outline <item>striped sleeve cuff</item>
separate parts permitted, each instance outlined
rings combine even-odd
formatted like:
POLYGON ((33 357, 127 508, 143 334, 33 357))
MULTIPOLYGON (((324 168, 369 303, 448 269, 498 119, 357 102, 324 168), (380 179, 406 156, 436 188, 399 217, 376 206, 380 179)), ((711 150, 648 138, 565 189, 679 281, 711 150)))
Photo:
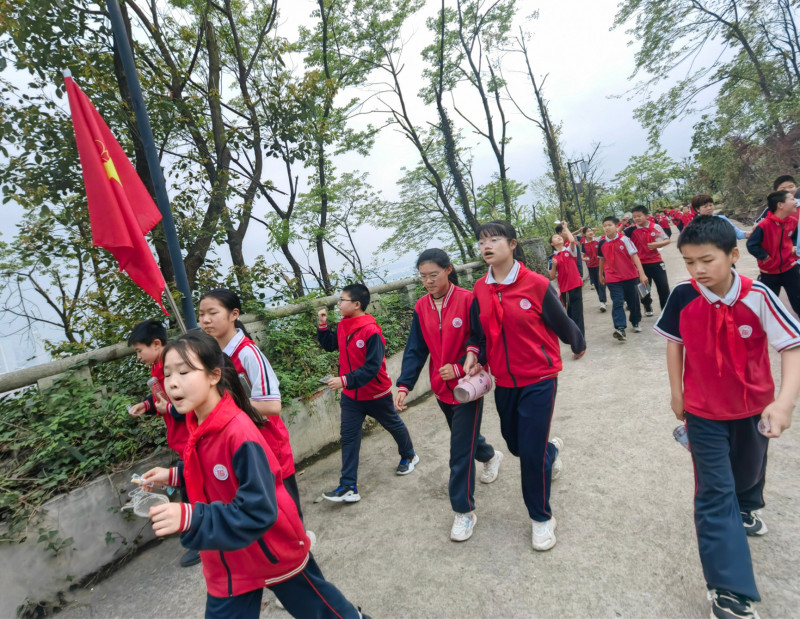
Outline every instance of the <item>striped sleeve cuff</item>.
POLYGON ((145 408, 145 412, 149 412, 151 408, 150 400, 146 399, 142 402, 144 404, 145 408))
POLYGON ((454 372, 457 378, 460 378, 464 376, 463 366, 457 363, 454 363, 453 366, 454 372))
POLYGON ((180 503, 181 511, 181 517, 180 532, 184 532, 190 530, 193 511, 193 507, 187 503, 180 503))
POLYGON ((398 392, 400 392, 408 394, 409 390, 409 389, 407 386, 403 385, 399 385, 398 388, 398 392))
POLYGON ((467 348, 467 352, 471 352, 477 355, 479 354, 480 350, 478 347, 474 346, 468 346, 467 348))
POLYGON ((169 469, 169 486, 176 487, 180 486, 180 478, 179 474, 178 467, 173 467, 169 469))
POLYGON ((347 388, 347 380, 346 375, 341 375, 340 377, 342 381, 343 387, 343 388, 347 388))
POLYGON ((322 324, 318 324, 318 330, 328 330, 328 324, 326 323, 322 324))

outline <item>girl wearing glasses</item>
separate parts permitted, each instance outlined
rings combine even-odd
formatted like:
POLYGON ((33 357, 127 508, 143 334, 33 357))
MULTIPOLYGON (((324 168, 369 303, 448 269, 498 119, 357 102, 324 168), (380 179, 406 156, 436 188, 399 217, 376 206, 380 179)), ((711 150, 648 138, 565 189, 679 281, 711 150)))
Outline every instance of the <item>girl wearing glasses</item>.
POLYGON ((476 522, 474 493, 476 472, 475 459, 485 464, 479 481, 489 484, 497 478, 503 454, 488 444, 480 433, 484 398, 462 404, 455 399, 453 391, 459 379, 465 376, 463 365, 470 331, 470 310, 473 300, 473 293, 457 286, 458 280, 449 256, 442 249, 427 249, 417 259, 418 273, 428 294, 417 300, 408 341, 405 349, 395 402, 396 409, 403 411, 408 407, 404 403, 409 391, 414 388, 426 361, 430 357, 429 371, 431 386, 451 431, 449 497, 455 516, 450 535, 452 541, 465 541, 471 537, 476 522))
POLYGON ((580 358, 586 351, 585 340, 579 328, 568 316, 546 277, 529 270, 523 265, 524 255, 517 241, 515 229, 506 221, 493 221, 479 227, 477 234, 481 255, 489 267, 487 275, 476 282, 470 322, 472 333, 464 366, 465 371, 474 375, 480 370, 480 363, 487 363, 496 383, 495 398, 503 436, 512 454, 520 458, 523 498, 532 521, 532 545, 535 550, 544 551, 554 547, 556 522, 549 504, 551 479, 559 476, 561 469, 559 455, 564 443, 558 437, 548 441, 557 387, 557 377, 562 367, 558 338, 571 345, 574 358, 580 358))

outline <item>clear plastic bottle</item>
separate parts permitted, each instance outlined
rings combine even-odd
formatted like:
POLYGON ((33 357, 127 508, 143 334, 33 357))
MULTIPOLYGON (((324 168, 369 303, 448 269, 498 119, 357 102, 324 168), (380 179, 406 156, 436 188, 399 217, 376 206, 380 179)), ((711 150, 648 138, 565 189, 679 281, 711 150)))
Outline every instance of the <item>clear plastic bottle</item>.
POLYGON ((688 436, 685 425, 680 425, 673 430, 673 436, 678 443, 679 443, 689 451, 691 452, 691 445, 690 447, 688 436))
POLYGON ((151 377, 147 382, 147 384, 150 388, 153 395, 154 399, 161 399, 166 402, 170 402, 164 390, 161 385, 160 381, 155 377, 151 377))

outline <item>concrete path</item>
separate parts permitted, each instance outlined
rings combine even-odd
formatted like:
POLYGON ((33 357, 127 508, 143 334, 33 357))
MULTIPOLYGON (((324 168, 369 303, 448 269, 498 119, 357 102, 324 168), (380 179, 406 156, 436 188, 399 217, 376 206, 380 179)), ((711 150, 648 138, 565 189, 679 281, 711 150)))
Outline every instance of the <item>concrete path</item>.
MULTIPOLYGON (((553 487, 552 504, 558 523, 556 547, 542 554, 531 550, 531 525, 521 498, 518 460, 507 456, 496 483, 476 485, 478 523, 472 539, 459 545, 448 540, 453 517, 447 495, 449 435, 443 416, 430 396, 403 413, 422 462, 407 478, 393 474, 398 458, 392 438, 380 428, 363 441, 360 474, 361 503, 343 505, 314 500, 337 484, 340 460, 338 451, 297 473, 307 525, 318 534, 314 554, 326 577, 374 618, 556 617, 708 617, 709 607, 697 551, 692 515, 693 476, 690 455, 671 438, 677 422, 670 410, 665 363, 665 341, 651 330, 656 318, 645 318, 641 335, 629 332, 626 344, 613 340, 610 312, 601 315, 596 295, 587 284, 583 290, 589 353, 575 362, 566 350, 552 433, 564 439, 564 474, 553 487)), ((88 590, 72 591, 73 605, 59 616, 69 619, 85 617, 201 617, 206 595, 201 568, 180 569, 177 562, 183 551, 175 537, 146 550, 112 576, 88 590)), ((764 517, 770 533, 750 542, 763 603, 758 606, 762 617, 800 616, 800 475, 800 432, 795 428, 771 445, 764 517)), ((492 444, 509 455, 501 437, 492 397, 487 399, 482 432, 492 444)), ((673 244, 663 251, 672 285, 689 277, 673 244)), ((754 277, 756 266, 741 242, 740 272, 754 277)), ((289 615, 268 604, 261 617, 284 618, 289 615)))

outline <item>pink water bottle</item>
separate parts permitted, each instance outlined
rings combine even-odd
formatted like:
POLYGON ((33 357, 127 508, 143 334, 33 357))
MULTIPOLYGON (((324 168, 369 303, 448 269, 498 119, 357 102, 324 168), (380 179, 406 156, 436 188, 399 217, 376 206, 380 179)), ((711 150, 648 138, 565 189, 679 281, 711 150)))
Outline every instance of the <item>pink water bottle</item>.
POLYGON ((492 379, 488 372, 483 370, 476 375, 464 377, 460 379, 454 390, 454 397, 458 402, 463 403, 474 401, 488 393, 492 387, 492 379))

